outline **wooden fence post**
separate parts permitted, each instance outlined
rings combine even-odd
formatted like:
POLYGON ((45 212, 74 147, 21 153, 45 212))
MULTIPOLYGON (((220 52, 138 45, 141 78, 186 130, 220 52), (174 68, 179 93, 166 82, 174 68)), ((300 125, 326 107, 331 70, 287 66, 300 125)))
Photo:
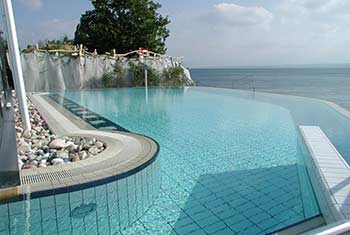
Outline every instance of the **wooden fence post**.
POLYGON ((79 56, 82 56, 83 54, 83 44, 80 44, 79 49, 79 56))

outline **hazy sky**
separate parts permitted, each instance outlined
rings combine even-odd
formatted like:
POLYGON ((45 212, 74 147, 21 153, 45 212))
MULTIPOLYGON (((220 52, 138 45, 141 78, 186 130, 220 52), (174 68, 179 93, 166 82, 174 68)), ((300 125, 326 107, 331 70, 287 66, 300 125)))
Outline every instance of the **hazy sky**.
MULTIPOLYGON (((186 65, 193 67, 210 66, 218 67, 229 66, 252 65, 303 64, 338 63, 350 63, 350 0, 192 0, 158 0, 163 5, 161 12, 168 15, 172 21, 170 25, 171 35, 167 40, 168 54, 175 56, 184 56, 186 65)), ((34 43, 38 40, 47 38, 52 39, 67 35, 72 37, 81 14, 92 6, 89 0, 12 0, 13 2, 18 32, 21 46, 25 46, 29 43, 34 43)))

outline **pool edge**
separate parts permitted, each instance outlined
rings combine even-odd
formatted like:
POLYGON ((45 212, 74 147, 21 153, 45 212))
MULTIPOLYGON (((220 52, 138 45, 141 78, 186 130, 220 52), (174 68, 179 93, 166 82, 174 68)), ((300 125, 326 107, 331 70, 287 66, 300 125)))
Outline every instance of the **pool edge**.
POLYGON ((324 217, 327 224, 350 218, 350 202, 346 195, 350 193, 349 179, 350 173, 350 169, 348 165, 333 145, 328 138, 318 126, 299 126, 300 130, 311 157, 310 159, 307 159, 307 168, 310 174, 310 179, 312 183, 313 187, 316 192, 316 196, 319 203, 322 214, 324 217))

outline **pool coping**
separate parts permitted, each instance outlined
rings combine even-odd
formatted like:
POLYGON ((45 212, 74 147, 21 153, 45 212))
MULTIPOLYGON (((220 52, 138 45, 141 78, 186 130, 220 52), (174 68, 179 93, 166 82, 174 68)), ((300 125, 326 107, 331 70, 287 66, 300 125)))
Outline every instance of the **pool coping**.
POLYGON ((32 199, 33 198, 74 191, 106 183, 127 177, 140 171, 152 163, 158 157, 159 146, 157 142, 150 138, 132 133, 128 132, 112 131, 105 131, 97 130, 77 118, 71 119, 73 114, 69 115, 67 111, 63 112, 43 98, 47 93, 38 93, 29 95, 31 100, 48 125, 52 132, 60 136, 66 135, 71 136, 93 137, 103 142, 106 146, 105 150, 101 153, 84 160, 68 164, 51 167, 20 170, 21 185, 16 187, 4 189, 0 190, 0 201, 5 202, 23 200, 29 192, 32 199))
MULTIPOLYGON (((330 223, 346 219, 350 219, 350 167, 325 134, 319 126, 299 126, 302 135, 305 143, 309 150, 312 159, 311 164, 307 164, 309 171, 315 171, 316 175, 316 182, 312 184, 319 183, 320 185, 320 193, 324 195, 315 194, 318 198, 322 196, 326 201, 321 202, 326 204, 320 206, 323 215, 327 223, 330 223)), ((318 199, 319 203, 320 199, 318 199)))

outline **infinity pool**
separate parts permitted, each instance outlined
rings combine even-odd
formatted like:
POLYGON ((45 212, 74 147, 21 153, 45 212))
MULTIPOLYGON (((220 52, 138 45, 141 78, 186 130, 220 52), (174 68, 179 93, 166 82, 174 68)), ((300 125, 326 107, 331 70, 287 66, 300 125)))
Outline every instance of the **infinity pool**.
POLYGON ((160 143, 161 191, 153 207, 124 233, 129 234, 143 233, 147 234, 164 234, 174 232, 178 234, 215 234, 216 232, 225 234, 264 234, 301 221, 319 214, 319 210, 303 164, 303 158, 298 141, 299 135, 295 121, 289 109, 266 102, 260 102, 258 98, 251 93, 201 88, 187 88, 185 89, 149 89, 147 99, 144 89, 101 90, 77 92, 65 92, 65 97, 113 121, 127 130, 152 137, 160 143))
MULTIPOLYGON (((110 120, 129 131, 152 137, 160 144, 159 156, 161 188, 158 196, 151 208, 126 230, 120 231, 112 223, 107 223, 106 218, 115 214, 104 215, 105 199, 100 197, 100 188, 94 188, 94 196, 88 202, 97 204, 96 211, 82 219, 70 218, 69 222, 56 211, 56 220, 48 224, 43 220, 41 227, 36 230, 34 217, 22 219, 31 226, 32 234, 45 234, 45 226, 51 228, 51 234, 62 231, 78 234, 121 234, 266 234, 315 216, 321 214, 303 161, 309 157, 299 136, 298 125, 319 125, 346 159, 350 148, 347 141, 350 131, 350 121, 322 102, 305 98, 231 90, 195 87, 180 89, 149 89, 147 96, 144 89, 127 89, 93 90, 76 92, 70 91, 60 95, 110 120)), ((116 212, 114 218, 123 218, 123 213, 116 212)), ((45 206, 46 202, 41 200, 41 206, 45 206)), ((131 205, 128 198, 126 205, 131 205)), ((18 219, 17 224, 23 222, 18 219)), ((30 201, 25 203, 30 206, 30 201)))

